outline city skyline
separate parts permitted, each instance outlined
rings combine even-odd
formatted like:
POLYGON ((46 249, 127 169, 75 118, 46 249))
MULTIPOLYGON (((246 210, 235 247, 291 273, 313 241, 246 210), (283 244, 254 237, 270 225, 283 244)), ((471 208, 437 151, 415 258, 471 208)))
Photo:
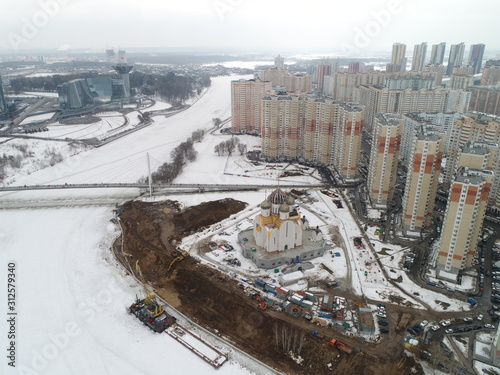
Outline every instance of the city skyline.
POLYGON ((438 4, 425 0, 409 3, 400 0, 382 1, 360 1, 354 13, 350 4, 338 4, 322 3, 322 12, 318 14, 316 6, 307 7, 300 3, 279 1, 268 3, 258 0, 252 2, 220 0, 208 1, 195 0, 188 3, 147 1, 123 3, 114 0, 99 4, 94 0, 87 1, 48 0, 34 3, 16 3, 10 2, 2 6, 4 38, 0 40, 0 51, 13 53, 27 50, 44 49, 103 50, 107 45, 130 49, 136 48, 167 49, 198 49, 255 52, 331 52, 346 56, 358 56, 389 50, 395 40, 412 47, 425 41, 431 45, 446 41, 448 45, 464 42, 468 48, 472 44, 483 43, 487 46, 485 56, 500 52, 500 44, 490 29, 500 8, 500 4, 480 0, 474 9, 470 9, 469 2, 462 0, 455 2, 452 15, 445 3, 438 4), (299 29, 310 32, 290 33, 290 27, 276 27, 277 23, 299 25, 299 29), (332 11, 340 17, 332 23, 332 11))

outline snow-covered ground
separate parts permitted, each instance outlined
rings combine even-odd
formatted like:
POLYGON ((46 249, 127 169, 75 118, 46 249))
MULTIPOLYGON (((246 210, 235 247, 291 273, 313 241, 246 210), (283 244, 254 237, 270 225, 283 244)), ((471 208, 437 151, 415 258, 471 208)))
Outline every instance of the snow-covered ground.
POLYGON ((476 374, 481 375, 486 375, 499 374, 500 372, 500 368, 495 366, 489 365, 485 363, 480 361, 474 360, 473 362, 473 366, 476 373, 476 374))
MULTIPOLYGON (((1 152, 0 157, 7 157, 15 163, 8 162, 4 170, 4 179, 0 184, 5 185, 18 184, 18 179, 26 178, 31 174, 39 170, 50 167, 50 165, 58 163, 64 159, 70 158, 89 148, 83 144, 75 143, 58 142, 30 139, 13 138, 5 141, 1 144, 1 152)), ((47 132, 38 134, 47 134, 47 132)))
MULTIPOLYGON (((241 156, 237 149, 231 156, 227 155, 220 156, 214 152, 215 145, 230 139, 232 135, 222 135, 216 131, 212 134, 206 134, 202 142, 195 144, 195 149, 198 153, 198 157, 196 161, 187 165, 179 176, 175 179, 174 183, 201 183, 216 184, 220 183, 231 184, 235 183, 248 184, 277 185, 277 177, 282 176, 283 171, 297 170, 297 166, 285 163, 279 164, 274 164, 270 167, 266 167, 266 163, 261 163, 257 166, 248 161, 245 156, 241 156)), ((321 182, 319 175, 313 168, 305 168, 307 171, 304 176, 282 177, 278 180, 280 184, 295 183, 316 184, 321 182)), ((237 137, 242 144, 247 144, 247 151, 259 150, 261 147, 261 138, 248 135, 238 135, 237 137)))
POLYGON ((53 116, 55 112, 51 112, 49 113, 45 113, 43 114, 26 117, 21 123, 21 125, 25 125, 30 123, 41 122, 49 119, 53 116))
POLYGON ((138 123, 137 112, 134 111, 127 115, 128 119, 120 113, 116 112, 106 112, 97 115, 102 119, 96 123, 86 124, 65 125, 57 122, 48 126, 49 132, 34 133, 32 136, 40 138, 54 138, 63 140, 67 138, 78 139, 76 140, 94 138, 102 139, 110 136, 129 127, 138 123))
POLYGON ((23 94, 28 97, 54 97, 54 98, 58 97, 58 93, 54 92, 24 92, 23 94))
MULTIPOLYGON (((16 308, 17 314, 16 337, 16 369, 9 367, 4 358, 0 366, 2 374, 48 374, 52 375, 83 374, 154 374, 158 373, 187 374, 208 373, 215 370, 166 334, 155 334, 127 312, 127 308, 142 290, 136 281, 123 272, 109 252, 109 246, 117 234, 117 227, 110 222, 113 206, 63 208, 54 209, 0 210, 0 257, 2 261, 0 276, 2 280, 7 280, 7 263, 15 262, 16 308)), ((216 371, 221 374, 251 374, 237 363, 231 362, 216 371)), ((0 326, 2 332, 8 332, 7 319, 2 319, 0 326)), ((6 317, 6 302, 0 308, 2 317, 6 317)))

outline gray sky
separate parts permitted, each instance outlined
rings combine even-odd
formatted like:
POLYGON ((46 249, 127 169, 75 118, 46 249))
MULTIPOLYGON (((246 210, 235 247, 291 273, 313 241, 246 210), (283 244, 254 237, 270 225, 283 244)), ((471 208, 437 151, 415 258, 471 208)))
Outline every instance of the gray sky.
POLYGON ((487 56, 500 50, 499 29, 495 20, 500 12, 500 0, 357 0, 353 1, 323 0, 298 1, 294 0, 114 0, 2 0, 0 17, 0 51, 9 52, 38 49, 56 49, 62 46, 69 46, 73 49, 87 49, 102 51, 108 46, 132 51, 135 47, 158 48, 199 48, 232 51, 286 53, 301 52, 338 53, 354 56, 381 52, 390 53, 392 42, 401 42, 408 45, 407 50, 411 52, 414 44, 424 42, 431 44, 447 42, 447 55, 451 44, 466 42, 466 54, 471 43, 485 43, 487 56))

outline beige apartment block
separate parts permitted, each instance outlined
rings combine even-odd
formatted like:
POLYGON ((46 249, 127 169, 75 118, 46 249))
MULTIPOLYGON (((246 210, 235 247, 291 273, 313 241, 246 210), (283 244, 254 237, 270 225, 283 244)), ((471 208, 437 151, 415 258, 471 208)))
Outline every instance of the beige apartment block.
POLYGON ((271 82, 254 79, 249 80, 239 79, 241 80, 231 82, 231 105, 232 125, 231 130, 234 132, 255 132, 260 133, 262 125, 262 98, 271 93, 272 89, 271 82))
POLYGON ((479 118, 476 116, 469 115, 461 119, 455 120, 449 136, 447 161, 444 173, 443 185, 446 189, 450 184, 458 167, 457 163, 462 149, 468 142, 500 143, 500 123, 494 121, 487 117, 483 116, 479 118))
POLYGON ((437 260, 438 277, 444 279, 455 281, 460 270, 471 267, 473 263, 473 258, 481 235, 492 178, 492 172, 466 168, 461 168, 457 173, 451 187, 443 223, 437 260))
POLYGON ((368 189, 372 205, 377 208, 385 208, 393 199, 397 175, 397 171, 403 124, 404 122, 401 115, 395 114, 376 114, 373 131, 371 152, 368 173, 368 189))
POLYGON ((278 95, 264 97, 262 101, 263 111, 262 118, 262 152, 264 156, 270 159, 296 159, 301 156, 301 132, 304 122, 305 102, 304 98, 299 96, 278 95))
POLYGON ((277 86, 283 87, 286 91, 291 93, 298 92, 309 93, 312 89, 312 76, 308 74, 291 74, 288 70, 282 69, 272 68, 268 68, 270 69, 260 70, 259 74, 259 78, 264 81, 270 81, 273 88, 277 86))
POLYGON ((421 132, 414 137, 412 150, 408 165, 407 179, 405 186, 405 193, 403 199, 403 234, 408 237, 420 237, 423 230, 431 224, 434 202, 438 186, 438 182, 441 166, 445 141, 444 137, 436 135, 426 135, 421 132))

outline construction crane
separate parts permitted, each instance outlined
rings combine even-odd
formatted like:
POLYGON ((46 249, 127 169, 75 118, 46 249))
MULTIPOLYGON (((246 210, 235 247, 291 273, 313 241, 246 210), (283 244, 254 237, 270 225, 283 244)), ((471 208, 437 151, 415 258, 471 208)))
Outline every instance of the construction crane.
POLYGON ((170 264, 167 270, 167 275, 175 263, 184 259, 188 257, 189 256, 189 252, 180 249, 179 248, 178 253, 180 252, 180 255, 179 255, 173 259, 173 260, 170 264))
POLYGON ((145 294, 144 303, 146 308, 153 318, 160 316, 164 311, 162 306, 157 303, 155 294, 148 290, 146 281, 142 272, 139 265, 139 260, 137 260, 136 265, 136 273, 139 277, 144 289, 145 294))

